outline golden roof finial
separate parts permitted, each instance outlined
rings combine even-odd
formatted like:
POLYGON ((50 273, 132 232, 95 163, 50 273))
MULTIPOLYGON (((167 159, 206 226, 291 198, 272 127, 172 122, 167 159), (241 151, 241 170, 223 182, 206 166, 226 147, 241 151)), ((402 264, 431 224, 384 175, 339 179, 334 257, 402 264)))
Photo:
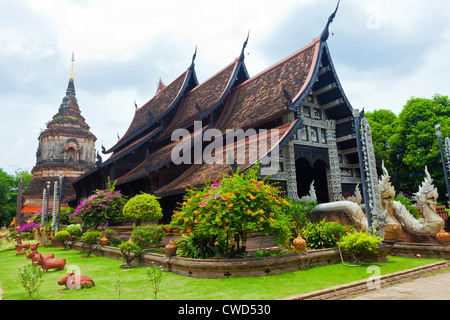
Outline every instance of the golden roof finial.
POLYGON ((73 72, 74 58, 74 51, 72 54, 72 63, 71 72, 70 79, 73 80, 73 72))

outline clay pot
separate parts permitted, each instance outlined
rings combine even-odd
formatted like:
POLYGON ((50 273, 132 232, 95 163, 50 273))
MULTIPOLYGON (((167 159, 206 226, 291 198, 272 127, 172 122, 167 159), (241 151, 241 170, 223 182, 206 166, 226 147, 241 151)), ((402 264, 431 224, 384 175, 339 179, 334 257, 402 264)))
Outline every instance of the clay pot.
POLYGON ((306 247, 306 241, 302 238, 300 234, 299 234, 297 238, 293 240, 293 246, 294 246, 296 250, 301 251, 305 249, 306 247))
POLYGON ((177 249, 177 245, 174 243, 173 242, 172 238, 169 243, 165 247, 167 256, 174 256, 176 253, 177 249))
POLYGON ((436 234, 436 236, 439 242, 443 244, 450 242, 450 233, 448 233, 442 228, 441 228, 439 233, 436 234))
POLYGON ((107 244, 109 240, 104 235, 100 240, 100 245, 104 246, 105 245, 107 244))

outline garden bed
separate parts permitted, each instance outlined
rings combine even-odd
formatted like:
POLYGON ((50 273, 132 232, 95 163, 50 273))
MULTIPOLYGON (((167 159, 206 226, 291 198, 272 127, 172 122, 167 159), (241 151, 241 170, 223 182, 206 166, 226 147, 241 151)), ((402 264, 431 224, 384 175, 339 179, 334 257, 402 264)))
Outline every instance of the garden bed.
MULTIPOLYGON (((162 265, 167 271, 181 275, 199 278, 219 278, 253 276, 263 276, 283 273, 315 267, 339 263, 341 262, 341 255, 338 248, 330 248, 332 249, 310 250, 303 253, 291 253, 282 255, 257 258, 222 259, 218 258, 208 259, 196 259, 184 258, 175 256, 171 257, 162 254, 152 253, 146 253, 140 258, 133 261, 134 264, 142 266, 150 266, 152 262, 162 265)), ((119 260, 121 259, 121 254, 118 248, 106 246, 100 246, 93 254, 98 256, 102 256, 119 260)), ((390 251, 393 246, 384 244, 379 247, 379 254, 370 257, 370 261, 381 262, 387 262, 386 256, 390 251)), ((81 242, 75 242, 72 248, 81 251, 87 251, 88 246, 81 242)), ((345 260, 350 260, 349 256, 341 247, 342 257, 345 260)))

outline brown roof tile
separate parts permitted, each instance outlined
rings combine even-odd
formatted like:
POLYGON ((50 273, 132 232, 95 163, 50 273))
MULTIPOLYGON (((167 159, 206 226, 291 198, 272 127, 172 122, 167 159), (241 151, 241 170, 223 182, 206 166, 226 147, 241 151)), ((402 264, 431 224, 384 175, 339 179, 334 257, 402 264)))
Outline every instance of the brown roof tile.
POLYGON ((155 191, 155 195, 161 196, 181 192, 188 186, 199 186, 203 184, 204 179, 214 180, 224 174, 227 174, 231 169, 229 164, 227 152, 232 149, 235 154, 236 163, 237 161, 236 151, 242 146, 245 150, 245 163, 237 164, 241 171, 245 170, 258 161, 259 161, 270 151, 269 147, 277 147, 286 139, 291 131, 295 130, 299 120, 295 120, 289 123, 267 131, 267 149, 262 154, 258 154, 258 148, 250 147, 254 143, 259 143, 263 137, 262 133, 234 143, 232 146, 226 146, 215 151, 223 153, 222 164, 210 164, 203 162, 203 164, 194 164, 177 179, 155 191), (278 130, 278 138, 276 135, 277 140, 272 143, 271 139, 273 130, 278 130))
POLYGON ((111 148, 107 151, 108 153, 117 149, 121 146, 125 145, 127 141, 146 129, 150 126, 151 122, 149 111, 154 118, 157 118, 162 115, 164 111, 171 106, 181 92, 183 86, 188 79, 189 74, 189 70, 187 70, 170 84, 165 87, 144 105, 136 110, 134 117, 128 129, 122 138, 111 148))
POLYGON ((320 37, 315 39, 312 43, 279 62, 263 72, 242 83, 233 90, 228 100, 223 113, 217 125, 221 130, 254 127, 288 111, 285 106, 286 100, 284 93, 283 88, 289 93, 294 102, 305 89, 312 78, 317 60, 320 46, 320 37))
POLYGON ((199 110, 201 113, 206 112, 217 103, 218 103, 228 87, 234 79, 233 75, 234 75, 240 59, 235 59, 233 62, 213 76, 198 86, 193 89, 183 97, 181 104, 174 119, 167 129, 163 134, 167 134, 176 129, 188 127, 196 120, 201 120, 197 115, 199 110))

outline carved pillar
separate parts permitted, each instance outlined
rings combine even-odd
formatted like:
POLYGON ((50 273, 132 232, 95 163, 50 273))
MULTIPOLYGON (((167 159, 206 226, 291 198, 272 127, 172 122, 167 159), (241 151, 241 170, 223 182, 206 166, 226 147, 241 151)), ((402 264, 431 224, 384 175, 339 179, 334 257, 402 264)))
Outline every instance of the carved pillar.
POLYGON ((362 151, 364 164, 364 168, 367 184, 367 192, 369 197, 368 202, 372 216, 372 225, 381 237, 384 237, 384 228, 387 224, 386 218, 387 212, 382 212, 381 198, 378 186, 378 177, 376 169, 376 161, 374 153, 372 138, 372 134, 368 120, 362 117, 361 121, 362 141, 362 151))
POLYGON ((334 120, 326 120, 327 127, 326 134, 326 139, 328 147, 328 152, 330 168, 329 176, 328 180, 329 198, 330 202, 338 201, 341 199, 342 195, 341 179, 339 161, 338 152, 337 150, 335 122, 334 120))
POLYGON ((289 198, 290 198, 296 201, 299 201, 298 195, 296 175, 295 159, 294 146, 294 142, 295 141, 291 140, 287 142, 282 151, 283 157, 284 171, 286 175, 287 179, 287 191, 289 198))

